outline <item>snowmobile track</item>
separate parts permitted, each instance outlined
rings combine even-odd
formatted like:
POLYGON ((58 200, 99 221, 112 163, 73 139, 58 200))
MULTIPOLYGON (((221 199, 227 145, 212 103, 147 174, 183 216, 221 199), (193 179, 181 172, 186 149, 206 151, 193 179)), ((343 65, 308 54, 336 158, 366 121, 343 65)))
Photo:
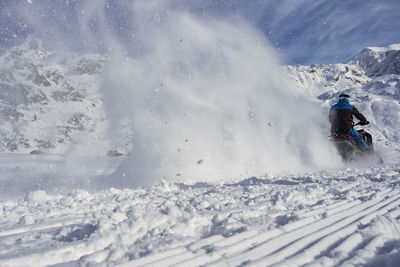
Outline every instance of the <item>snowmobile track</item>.
POLYGON ((75 219, 71 219, 64 221, 59 221, 51 223, 24 226, 24 227, 13 228, 1 231, 0 234, 0 238, 11 235, 21 235, 25 233, 37 231, 41 231, 45 230, 56 229, 61 228, 59 227, 69 226, 81 223, 83 220, 83 218, 73 218, 75 219))
MULTIPOLYGON (((384 244, 385 238, 379 235, 366 239, 359 231, 381 216, 397 220, 400 215, 400 190, 389 188, 370 192, 366 191, 354 198, 338 200, 326 205, 311 205, 311 209, 300 210, 296 219, 277 224, 276 228, 266 231, 245 228, 225 235, 213 232, 198 239, 186 239, 176 242, 163 251, 140 257, 134 255, 131 260, 119 266, 268 266, 275 265, 279 266, 318 265, 336 266, 356 264, 361 262, 384 244)), ((35 263, 35 267, 62 264, 73 266, 100 264, 108 259, 111 255, 107 249, 122 241, 120 236, 115 233, 124 229, 131 235, 122 243, 129 248, 134 248, 137 240, 142 239, 141 227, 147 227, 148 221, 135 221, 135 231, 127 229, 129 220, 122 219, 114 224, 106 231, 99 231, 95 221, 89 221, 95 215, 88 213, 86 217, 81 215, 68 217, 64 215, 51 217, 51 221, 46 223, 41 220, 30 225, 15 224, 15 227, 3 229, 0 233, 0 266, 26 266, 26 263, 35 263), (40 240, 39 236, 50 236, 40 240)), ((152 224, 162 226, 168 223, 168 216, 157 217, 152 224)), ((392 232, 389 228, 393 226, 384 220, 380 222, 392 232)), ((131 259, 130 254, 125 254, 125 261, 131 259)), ((111 204, 107 209, 114 209, 111 204)), ((345 186, 342 190, 349 190, 345 186)), ((148 228, 149 232, 155 228, 148 228)), ((106 222, 110 220, 108 216, 106 222)))
MULTIPOLYGON (((356 200, 326 207, 325 211, 321 210, 314 210, 304 214, 304 219, 285 225, 281 228, 263 233, 258 233, 254 231, 243 232, 230 237, 214 236, 194 243, 186 247, 181 247, 155 255, 151 255, 130 262, 125 266, 150 266, 154 265, 161 266, 197 266, 201 265, 212 266, 266 266, 275 265, 284 266, 301 265, 313 262, 328 262, 332 265, 340 263, 332 261, 327 256, 349 250, 355 255, 363 240, 358 232, 359 226, 366 225, 377 216, 388 214, 394 217, 398 217, 400 213, 400 195, 398 191, 387 191, 366 201, 356 200), (317 215, 323 213, 322 218, 317 215)), ((344 256, 338 258, 346 261, 344 256)))

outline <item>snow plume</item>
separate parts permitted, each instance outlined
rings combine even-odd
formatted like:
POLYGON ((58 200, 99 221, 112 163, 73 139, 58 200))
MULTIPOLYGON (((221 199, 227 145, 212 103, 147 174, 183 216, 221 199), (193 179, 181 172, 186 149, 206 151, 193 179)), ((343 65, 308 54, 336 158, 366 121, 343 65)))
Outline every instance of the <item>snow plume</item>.
POLYGON ((179 181, 211 181, 301 170, 332 164, 331 152, 320 130, 326 116, 315 103, 309 101, 290 84, 284 75, 274 52, 263 35, 239 19, 208 21, 184 12, 160 12, 157 0, 134 3, 133 14, 138 14, 134 23, 136 36, 135 53, 125 51, 120 47, 114 50, 106 70, 102 88, 111 120, 114 124, 109 135, 118 139, 118 123, 127 119, 132 127, 132 147, 129 157, 119 168, 113 178, 113 183, 141 185, 164 179, 179 181))
POLYGON ((104 52, 110 55, 102 77, 101 88, 111 126, 109 136, 114 144, 121 143, 121 125, 130 125, 132 138, 129 155, 114 175, 98 183, 116 186, 143 185, 164 179, 179 181, 208 181, 223 180, 323 167, 332 164, 331 151, 326 141, 326 113, 308 99, 291 84, 283 73, 278 58, 263 34, 243 20, 234 16, 200 15, 178 0, 164 1, 159 0, 137 1, 91 1, 33 1, 32 5, 19 5, 19 13, 34 34, 53 49, 80 52, 104 52))

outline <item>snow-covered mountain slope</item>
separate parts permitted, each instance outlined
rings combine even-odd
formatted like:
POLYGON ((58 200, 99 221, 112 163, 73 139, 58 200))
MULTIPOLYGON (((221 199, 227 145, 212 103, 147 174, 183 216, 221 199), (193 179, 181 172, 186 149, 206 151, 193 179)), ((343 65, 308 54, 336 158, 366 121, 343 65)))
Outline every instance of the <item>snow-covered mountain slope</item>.
POLYGON ((322 65, 314 64, 309 66, 299 65, 291 65, 285 66, 289 73, 296 82, 299 88, 306 91, 312 98, 319 98, 321 96, 331 96, 335 93, 348 89, 363 86, 371 81, 371 78, 366 75, 364 70, 360 67, 355 65, 343 64, 322 65))
POLYGON ((110 189, 96 193, 77 190, 65 195, 52 195, 42 191, 34 191, 19 199, 0 203, 0 266, 46 266, 56 264, 60 266, 261 266, 396 266, 400 253, 400 171, 398 167, 381 166, 359 169, 355 168, 339 171, 326 171, 299 176, 294 175, 266 178, 252 178, 225 184, 215 184, 199 183, 192 185, 163 182, 159 185, 145 189, 110 189))
POLYGON ((378 145, 387 148, 399 148, 400 130, 400 45, 392 45, 386 48, 373 47, 364 49, 361 53, 350 60, 345 64, 300 66, 285 66, 291 76, 297 83, 300 90, 304 90, 313 98, 315 98, 324 105, 327 113, 330 106, 336 102, 339 94, 343 92, 349 93, 351 96, 350 100, 367 118, 371 123, 367 128, 373 135, 378 145))
POLYGON ((393 74, 400 75, 400 44, 394 44, 387 47, 370 47, 366 48, 358 55, 348 61, 347 64, 351 64, 360 66, 366 73, 369 77, 375 77, 384 75, 393 74))
POLYGON ((38 42, 28 39, 23 45, 9 49, 0 49, 0 151, 27 153, 43 152, 64 153, 73 143, 77 143, 81 136, 85 135, 85 142, 79 142, 100 144, 102 140, 105 126, 101 97, 98 90, 102 70, 105 59, 99 55, 79 56, 75 54, 61 55, 48 51, 38 42))
MULTIPOLYGON (((323 64, 315 64, 308 66, 298 65, 286 66, 287 70, 296 81, 299 87, 304 89, 312 96, 324 99, 340 91, 362 88, 368 84, 368 88, 373 88, 373 80, 378 77, 389 75, 400 75, 400 44, 395 44, 388 47, 375 47, 365 48, 359 54, 343 64, 333 64, 329 65, 323 64)), ((382 89, 381 85, 378 89, 382 89)))

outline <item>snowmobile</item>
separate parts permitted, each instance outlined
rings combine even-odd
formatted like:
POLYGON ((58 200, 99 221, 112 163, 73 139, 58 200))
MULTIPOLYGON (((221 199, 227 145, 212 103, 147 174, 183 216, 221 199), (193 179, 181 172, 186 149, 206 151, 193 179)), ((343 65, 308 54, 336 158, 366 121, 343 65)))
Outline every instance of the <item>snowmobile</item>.
MULTIPOLYGON (((374 148, 371 134, 370 134, 363 129, 359 129, 358 131, 362 136, 365 141, 370 148, 366 151, 362 151, 357 145, 354 137, 348 134, 339 134, 331 136, 331 140, 335 146, 338 152, 344 161, 347 162, 355 161, 367 157, 376 158, 378 163, 382 164, 383 162, 382 158, 375 152, 374 148)), ((353 124, 353 127, 358 125, 361 123, 353 124)))

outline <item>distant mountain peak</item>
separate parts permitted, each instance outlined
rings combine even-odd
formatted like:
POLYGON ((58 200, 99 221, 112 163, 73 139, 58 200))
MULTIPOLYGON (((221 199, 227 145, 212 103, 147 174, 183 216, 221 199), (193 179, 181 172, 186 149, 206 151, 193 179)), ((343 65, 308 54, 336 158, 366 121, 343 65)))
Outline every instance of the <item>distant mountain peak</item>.
POLYGON ((384 52, 396 50, 400 50, 400 44, 392 44, 387 47, 367 47, 363 49, 366 50, 370 50, 376 52, 384 52))
POLYGON ((394 74, 399 75, 400 73, 400 44, 393 44, 386 47, 368 47, 364 49, 356 56, 345 63, 352 64, 360 66, 366 73, 367 76, 372 77, 376 77, 384 75, 394 74))

